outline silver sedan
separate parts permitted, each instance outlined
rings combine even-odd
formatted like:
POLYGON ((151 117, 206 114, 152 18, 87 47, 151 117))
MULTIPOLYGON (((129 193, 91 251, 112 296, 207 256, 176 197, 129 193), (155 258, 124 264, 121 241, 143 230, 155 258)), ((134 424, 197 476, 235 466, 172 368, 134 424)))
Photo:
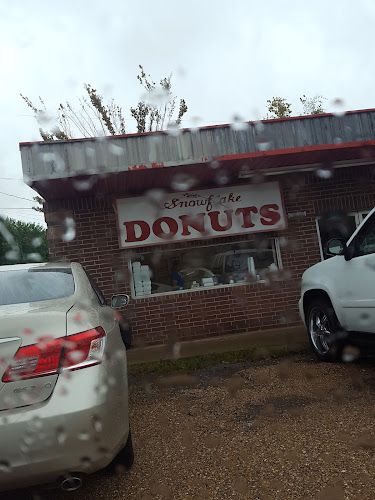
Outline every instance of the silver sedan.
POLYGON ((56 483, 66 490, 75 489, 80 485, 82 475, 92 473, 107 466, 115 459, 129 468, 133 463, 133 453, 128 416, 128 393, 126 351, 115 312, 109 307, 97 286, 79 263, 63 264, 50 263, 7 266, 0 267, 0 491, 41 483, 56 483))

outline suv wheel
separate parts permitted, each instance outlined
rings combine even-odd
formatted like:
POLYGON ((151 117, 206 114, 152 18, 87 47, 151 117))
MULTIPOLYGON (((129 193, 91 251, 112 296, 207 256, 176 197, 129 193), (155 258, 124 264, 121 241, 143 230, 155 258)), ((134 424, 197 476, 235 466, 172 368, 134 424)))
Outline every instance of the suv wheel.
POLYGON ((331 303, 327 300, 321 299, 317 299, 308 304, 307 315, 307 329, 310 342, 315 353, 319 360, 324 361, 339 361, 341 356, 342 346, 342 340, 340 340, 340 330, 341 328, 331 303))

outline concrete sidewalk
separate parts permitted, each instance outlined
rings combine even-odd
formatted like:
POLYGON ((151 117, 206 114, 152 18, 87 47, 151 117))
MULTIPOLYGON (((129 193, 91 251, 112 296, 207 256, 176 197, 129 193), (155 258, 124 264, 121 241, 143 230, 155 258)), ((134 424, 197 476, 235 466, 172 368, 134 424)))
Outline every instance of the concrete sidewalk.
POLYGON ((173 359, 177 357, 187 357, 202 354, 240 350, 253 347, 266 348, 285 348, 292 351, 303 349, 309 346, 308 338, 304 326, 298 326, 296 327, 289 327, 222 336, 190 341, 186 341, 172 345, 160 345, 141 348, 135 348, 128 351, 128 363, 133 364, 146 363, 146 362, 169 359, 173 359))

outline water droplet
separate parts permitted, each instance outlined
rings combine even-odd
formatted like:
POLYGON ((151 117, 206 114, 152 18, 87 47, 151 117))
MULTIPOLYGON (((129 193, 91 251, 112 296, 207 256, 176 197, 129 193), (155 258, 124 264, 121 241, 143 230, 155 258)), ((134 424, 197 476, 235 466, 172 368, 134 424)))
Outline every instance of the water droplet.
POLYGON ((225 170, 219 170, 216 174, 215 179, 216 183, 220 185, 224 185, 228 183, 230 179, 229 176, 225 170))
POLYGON ((151 201, 157 207, 161 209, 162 207, 162 202, 164 201, 165 195, 165 191, 161 189, 152 189, 148 191, 147 190, 146 195, 151 201))
POLYGON ((85 469, 89 469, 91 465, 91 459, 88 457, 83 457, 80 459, 82 467, 85 469))
POLYGON ((348 345, 346 346, 345 346, 342 352, 342 360, 345 362, 352 362, 359 358, 360 354, 360 350, 354 346, 348 345))
POLYGON ((123 148, 111 142, 108 145, 109 152, 116 156, 120 156, 124 153, 123 148))
POLYGON ((248 123, 243 120, 243 118, 238 115, 234 115, 233 118, 233 123, 230 124, 230 128, 235 131, 244 131, 248 129, 249 125, 248 123))
POLYGON ((345 107, 344 100, 340 98, 335 98, 332 103, 333 109, 333 114, 338 117, 341 117, 345 115, 346 111, 345 112, 345 107))
POLYGON ((176 137, 181 134, 181 130, 179 127, 179 125, 174 122, 169 122, 168 125, 168 127, 166 131, 168 135, 175 137, 176 137))
POLYGON ((166 89, 162 88, 154 88, 141 95, 140 100, 152 106, 152 107, 156 107, 163 106, 168 104, 170 100, 170 94, 166 89))
POLYGON ((61 426, 57 428, 56 431, 57 440, 60 445, 62 445, 66 442, 67 436, 67 435, 64 428, 61 426))
POLYGON ((10 463, 6 460, 0 460, 0 472, 4 473, 8 473, 11 472, 11 468, 10 463))
POLYGON ((75 221, 74 219, 70 217, 66 217, 64 221, 65 229, 64 233, 62 235, 62 241, 67 242, 74 240, 76 236, 76 230, 75 225, 76 227, 75 221))
POLYGON ((96 152, 95 153, 95 148, 94 148, 90 146, 89 146, 85 148, 85 152, 86 154, 89 158, 93 158, 95 156, 96 152))
POLYGON ((35 252, 34 253, 30 253, 26 256, 29 261, 34 262, 42 262, 42 257, 39 253, 35 252))
POLYGON ((280 238, 279 239, 279 244, 281 248, 284 248, 288 246, 288 242, 287 238, 283 237, 282 237, 280 238))
POLYGON ((271 144, 267 137, 263 136, 259 136, 256 140, 258 150, 261 151, 266 151, 270 149, 271 148, 271 144))
POLYGON ((20 257, 20 253, 18 249, 13 249, 15 250, 10 250, 5 253, 5 258, 10 261, 15 261, 19 259, 20 257))
POLYGON ((333 178, 333 169, 328 167, 324 167, 317 170, 316 173, 317 176, 322 179, 330 179, 332 176, 333 178))
POLYGON ((210 168, 215 169, 219 168, 221 164, 219 161, 213 160, 215 161, 210 162, 209 165, 210 168))
POLYGON ((65 163, 59 155, 55 153, 40 153, 40 157, 42 161, 42 162, 50 164, 50 166, 51 174, 63 171, 65 168, 65 163))
POLYGON ((75 364, 77 364, 84 361, 86 355, 84 351, 76 350, 77 351, 70 352, 68 356, 70 361, 75 364))
POLYGON ((98 416, 94 416, 91 418, 91 422, 93 427, 96 432, 101 432, 103 428, 101 420, 98 416))
POLYGON ((90 439, 90 434, 88 432, 82 431, 78 434, 78 439, 83 440, 81 441, 86 441, 90 439))
POLYGON ((265 126, 260 120, 254 122, 255 132, 258 134, 262 133, 264 131, 265 127, 265 126))
POLYGON ((44 240, 40 237, 36 237, 32 239, 32 244, 34 247, 38 247, 42 245, 43 241, 44 240))
POLYGON ((176 190, 179 191, 187 191, 191 189, 196 183, 196 179, 191 176, 187 174, 181 173, 179 173, 174 176, 171 183, 171 187, 176 190))
POLYGON ((75 178, 71 181, 74 187, 77 191, 83 191, 91 189, 91 187, 95 184, 96 180, 97 179, 93 176, 89 178, 75 178))

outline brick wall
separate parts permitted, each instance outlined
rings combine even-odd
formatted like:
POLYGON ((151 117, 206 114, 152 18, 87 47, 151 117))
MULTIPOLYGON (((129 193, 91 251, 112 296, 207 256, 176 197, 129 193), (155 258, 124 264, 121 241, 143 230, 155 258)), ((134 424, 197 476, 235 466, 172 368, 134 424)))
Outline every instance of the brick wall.
MULTIPOLYGON (((327 211, 337 210, 352 211, 369 209, 375 206, 375 167, 354 167, 334 170, 330 178, 322 178, 314 172, 279 176, 287 212, 307 212, 305 217, 288 219, 288 229, 270 236, 280 236, 283 268, 280 279, 269 284, 257 284, 241 285, 133 299, 125 311, 133 326, 135 343, 139 345, 150 345, 179 339, 183 340, 299 324, 297 305, 299 295, 300 277, 305 269, 320 260, 319 246, 316 228, 316 217, 327 211)), ((111 197, 82 198, 47 202, 46 215, 51 260, 79 261, 89 271, 98 283, 107 299, 115 292, 131 293, 128 262, 131 252, 119 249, 115 214, 111 197), (69 229, 65 221, 67 217, 75 221, 76 236, 69 241, 69 229)), ((206 240, 172 244, 159 248, 183 248, 207 244, 206 240)), ((247 239, 243 237, 218 238, 209 241, 218 244, 247 239)))

